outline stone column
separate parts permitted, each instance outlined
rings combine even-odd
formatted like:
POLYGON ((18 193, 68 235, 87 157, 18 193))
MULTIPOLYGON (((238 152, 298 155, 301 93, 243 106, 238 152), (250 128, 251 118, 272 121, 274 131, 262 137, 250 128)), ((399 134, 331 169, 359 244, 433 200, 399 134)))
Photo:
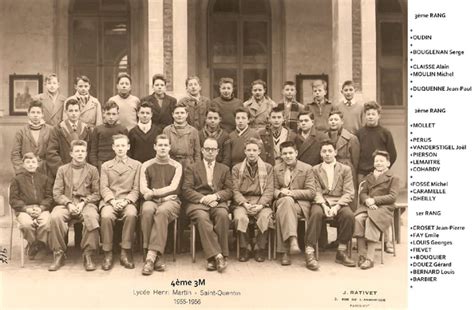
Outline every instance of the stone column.
POLYGON ((376 65, 377 53, 377 35, 376 28, 377 30, 376 17, 376 0, 361 0, 361 21, 362 65, 362 86, 364 98, 368 100, 376 100, 377 96, 377 69, 376 65))
POLYGON ((352 79, 352 1, 348 1, 332 0, 333 40, 333 76, 331 79, 330 92, 333 102, 336 103, 342 99, 342 95, 340 93, 341 86, 344 81, 352 79))
POLYGON ((186 95, 185 86, 185 81, 188 75, 188 25, 187 21, 188 7, 187 1, 177 0, 173 0, 173 73, 173 90, 175 95, 178 99, 186 95))
POLYGON ((149 91, 152 92, 152 86, 151 81, 154 74, 160 73, 164 73, 163 58, 163 0, 148 0, 148 69, 148 79, 147 83, 149 83, 150 87, 149 91))

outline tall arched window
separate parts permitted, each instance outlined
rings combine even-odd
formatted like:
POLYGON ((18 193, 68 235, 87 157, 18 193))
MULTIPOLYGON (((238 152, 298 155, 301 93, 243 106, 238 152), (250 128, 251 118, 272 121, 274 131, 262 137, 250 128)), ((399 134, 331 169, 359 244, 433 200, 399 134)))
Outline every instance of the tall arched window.
POLYGON ((130 21, 130 12, 128 0, 76 0, 71 3, 71 9, 69 45, 70 80, 74 81, 75 77, 82 75, 88 76, 91 81, 91 94, 99 99, 103 103, 115 93, 115 79, 119 72, 130 72, 130 21))
POLYGON ((236 96, 242 99, 248 99, 250 95, 250 84, 253 80, 261 79, 267 82, 269 88, 271 84, 270 78, 271 54, 271 17, 269 4, 267 0, 212 0, 209 4, 209 60, 211 72, 211 96, 218 97, 218 80, 223 77, 230 77, 234 79, 236 87, 236 96))
POLYGON ((406 106, 406 97, 407 91, 406 82, 407 70, 406 66, 407 62, 407 48, 406 44, 407 40, 406 36, 407 28, 406 0, 377 0, 377 69, 378 99, 381 104, 386 107, 401 107, 406 106))

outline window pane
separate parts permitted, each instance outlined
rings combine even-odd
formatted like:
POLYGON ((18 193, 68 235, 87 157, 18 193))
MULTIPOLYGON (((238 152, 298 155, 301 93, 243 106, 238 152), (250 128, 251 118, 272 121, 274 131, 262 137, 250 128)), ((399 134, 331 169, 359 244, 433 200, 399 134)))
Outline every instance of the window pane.
POLYGON ((266 0, 242 0, 241 4, 242 6, 242 13, 245 14, 265 14, 269 13, 267 11, 266 0))
POLYGON ((101 10, 116 11, 127 11, 128 7, 126 1, 127 0, 101 0, 101 10))
POLYGON ((378 12, 387 13, 401 13, 401 8, 399 0, 379 0, 377 4, 377 10, 378 12))
POLYGON ((213 12, 216 13, 238 13, 239 9, 239 7, 238 0, 216 0, 213 8, 213 12))
POLYGON ((90 12, 97 11, 99 8, 99 1, 97 0, 76 0, 74 3, 74 11, 77 12, 79 11, 84 12, 90 12))
POLYGON ((237 26, 236 22, 230 21, 215 21, 213 25, 213 40, 214 44, 213 49, 213 63, 237 63, 237 26))
POLYGON ((243 78, 244 86, 243 84, 244 92, 244 100, 248 100, 251 96, 251 83, 259 78, 267 83, 267 94, 270 93, 270 89, 268 87, 267 69, 244 69, 243 72, 243 78))
POLYGON ((243 29, 243 49, 244 63, 267 63, 268 45, 268 39, 267 22, 245 22, 243 29))
POLYGON ((228 68, 230 69, 214 69, 213 72, 213 88, 212 86, 213 91, 212 98, 218 97, 219 95, 219 80, 224 77, 231 78, 234 80, 234 96, 239 98, 238 93, 238 88, 237 71, 236 69, 232 69, 228 68))
POLYGON ((92 63, 96 63, 97 59, 97 48, 98 50, 97 41, 97 20, 91 19, 82 19, 78 20, 73 20, 73 58, 75 63, 86 63, 90 64, 92 63))
POLYGON ((127 54, 129 41, 128 38, 128 28, 126 22, 119 21, 113 22, 104 22, 103 26, 104 28, 104 43, 103 41, 104 50, 103 59, 105 64, 117 64, 123 56, 127 54))
POLYGON ((78 65, 80 66, 75 66, 73 72, 73 81, 75 82, 76 77, 84 75, 88 77, 91 82, 90 94, 95 97, 99 96, 98 95, 97 88, 98 87, 97 80, 97 68, 94 66, 84 66, 78 65))
POLYGON ((382 105, 389 106, 399 106, 403 105, 403 85, 402 69, 381 69, 381 95, 382 105))
POLYGON ((382 56, 403 56, 403 44, 402 37, 403 39, 402 27, 402 23, 386 22, 382 22, 381 25, 382 54, 382 56))

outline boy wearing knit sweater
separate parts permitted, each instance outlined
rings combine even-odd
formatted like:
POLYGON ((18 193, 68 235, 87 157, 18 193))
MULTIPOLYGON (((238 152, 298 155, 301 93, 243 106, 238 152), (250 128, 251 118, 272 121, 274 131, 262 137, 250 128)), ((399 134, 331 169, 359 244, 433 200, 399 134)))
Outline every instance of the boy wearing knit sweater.
POLYGON ((42 102, 34 100, 30 104, 27 115, 28 115, 28 123, 16 133, 14 143, 11 154, 11 160, 15 173, 18 174, 24 171, 23 157, 26 153, 33 152, 38 162, 38 171, 46 175, 48 170, 45 159, 46 159, 47 145, 52 129, 50 125, 46 124, 43 118, 44 117, 42 102))
POLYGON ((355 91, 354 83, 350 80, 344 82, 342 86, 341 92, 345 98, 336 106, 336 109, 342 112, 344 120, 343 128, 347 130, 351 133, 355 135, 357 132, 363 125, 364 109, 364 105, 354 99, 354 95, 355 91))
POLYGON ((147 101, 143 101, 138 108, 138 123, 135 127, 131 129, 128 136, 130 141, 130 149, 128 153, 128 156, 143 163, 151 158, 155 157, 155 151, 153 147, 156 136, 162 133, 161 132, 158 126, 152 123, 153 109, 151 104, 147 101))
POLYGON ((127 129, 122 125, 118 123, 119 113, 119 107, 115 101, 108 100, 104 107, 104 119, 105 123, 94 128, 90 139, 91 147, 89 158, 90 163, 99 169, 99 173, 103 163, 114 158, 115 154, 112 148, 112 141, 113 143, 112 135, 121 134, 127 135, 128 133, 127 129))
POLYGON ((123 126, 129 131, 137 124, 137 112, 140 102, 139 98, 135 96, 131 95, 131 78, 129 74, 122 72, 118 74, 117 79, 116 87, 117 91, 117 95, 112 97, 107 101, 112 101, 116 102, 118 106, 120 111, 119 118, 119 123, 123 126))
POLYGON ((221 78, 219 81, 219 90, 220 96, 213 99, 210 106, 217 108, 221 112, 222 118, 221 127, 228 133, 234 130, 236 126, 235 121, 235 115, 236 109, 243 106, 242 100, 234 97, 234 82, 232 78, 221 78))

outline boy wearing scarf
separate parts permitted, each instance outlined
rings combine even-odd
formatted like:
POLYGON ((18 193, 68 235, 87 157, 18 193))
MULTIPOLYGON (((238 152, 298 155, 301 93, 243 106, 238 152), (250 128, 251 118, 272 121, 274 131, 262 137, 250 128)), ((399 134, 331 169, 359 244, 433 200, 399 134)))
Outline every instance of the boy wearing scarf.
POLYGON ((236 227, 240 241, 240 254, 239 261, 244 262, 249 260, 252 250, 252 246, 249 242, 247 229, 249 224, 249 217, 254 218, 257 228, 256 244, 254 246, 254 257, 257 262, 263 262, 265 259, 265 251, 268 235, 268 228, 273 228, 271 204, 273 199, 274 186, 273 169, 271 165, 263 161, 259 156, 261 149, 261 141, 254 138, 250 138, 245 143, 245 160, 232 168, 234 211, 234 226, 236 227))
POLYGON ((24 171, 23 156, 27 153, 32 152, 35 156, 38 162, 38 171, 48 176, 48 171, 46 163, 46 157, 48 141, 50 137, 53 128, 50 125, 46 124, 43 118, 43 106, 41 102, 35 100, 31 102, 28 111, 28 124, 16 133, 11 154, 11 160, 15 173, 18 174, 24 171))
POLYGON ((99 214, 97 204, 100 199, 99 176, 97 168, 87 163, 86 164, 87 150, 87 142, 82 140, 75 140, 71 142, 70 153, 72 160, 71 162, 60 167, 58 170, 53 189, 53 198, 58 205, 55 206, 51 214, 51 220, 50 243, 54 255, 53 262, 49 267, 49 271, 57 271, 64 263, 67 246, 65 239, 68 231, 68 223, 72 220, 76 220, 84 223, 82 234, 82 238, 81 247, 83 251, 83 263, 86 271, 92 271, 96 269, 92 257, 99 247, 99 214))

